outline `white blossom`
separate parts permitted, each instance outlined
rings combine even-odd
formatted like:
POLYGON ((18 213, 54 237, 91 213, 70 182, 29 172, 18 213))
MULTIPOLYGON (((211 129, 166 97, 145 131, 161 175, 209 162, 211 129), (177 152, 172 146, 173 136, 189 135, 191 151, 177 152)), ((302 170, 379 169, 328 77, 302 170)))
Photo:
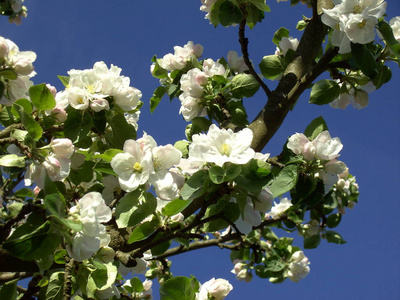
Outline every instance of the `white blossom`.
POLYGON ((275 219, 279 217, 285 213, 292 205, 291 200, 287 198, 282 198, 279 203, 274 202, 274 204, 271 210, 267 215, 275 219))
POLYGON ((239 73, 243 73, 244 71, 248 70, 248 68, 244 61, 243 56, 239 57, 237 52, 235 51, 229 51, 227 55, 228 62, 231 69, 238 72, 239 73))
POLYGON ((209 300, 211 296, 213 300, 221 300, 225 298, 233 288, 232 286, 227 280, 219 278, 219 279, 212 278, 212 279, 202 284, 199 293, 196 293, 196 300, 209 300))
POLYGON ((310 269, 309 265, 310 263, 308 259, 304 254, 303 251, 298 251, 294 253, 293 253, 291 258, 290 260, 289 269, 287 273, 289 279, 295 282, 299 282, 300 280, 305 278, 309 273, 310 269))
POLYGON ((170 53, 167 54, 161 59, 159 61, 160 66, 164 69, 170 71, 183 69, 187 65, 185 64, 193 58, 191 57, 197 58, 201 56, 203 51, 203 46, 199 44, 194 45, 193 41, 189 41, 187 44, 182 47, 178 46, 174 46, 174 54, 170 53))
POLYGON ((110 241, 110 237, 107 233, 105 227, 102 223, 108 222, 112 217, 110 208, 105 203, 100 193, 96 192, 90 192, 79 200, 76 206, 71 207, 70 214, 79 220, 83 225, 83 229, 75 234, 72 245, 67 245, 68 254, 74 259, 78 261, 82 261, 89 258, 102 247, 107 246, 110 241))
POLYGON ((279 47, 276 48, 275 56, 276 55, 281 55, 285 56, 288 50, 290 49, 296 51, 299 44, 299 42, 297 38, 289 37, 282 37, 282 38, 279 42, 279 47))
POLYGON ((153 170, 152 154, 150 147, 144 147, 142 148, 140 143, 134 140, 126 140, 123 147, 124 153, 119 153, 112 159, 110 164, 114 171, 118 175, 118 179, 121 187, 124 191, 130 192, 136 190, 139 185, 143 185, 148 181, 150 174, 153 170))
POLYGON ((251 273, 248 270, 248 265, 244 260, 240 259, 236 259, 233 261, 234 267, 231 271, 231 273, 235 274, 237 280, 242 281, 248 282, 251 281, 252 277, 251 273))
POLYGON ((235 133, 230 129, 220 129, 214 124, 212 124, 207 134, 196 134, 192 136, 192 143, 189 147, 189 158, 195 161, 216 163, 214 164, 221 166, 226 162, 230 162, 236 164, 245 164, 253 158, 254 158, 255 154, 254 150, 250 148, 253 135, 251 130, 247 128, 235 133))
POLYGON ((202 4, 200 8, 200 10, 207 13, 205 16, 205 19, 210 19, 210 14, 212 5, 218 0, 201 0, 202 4))

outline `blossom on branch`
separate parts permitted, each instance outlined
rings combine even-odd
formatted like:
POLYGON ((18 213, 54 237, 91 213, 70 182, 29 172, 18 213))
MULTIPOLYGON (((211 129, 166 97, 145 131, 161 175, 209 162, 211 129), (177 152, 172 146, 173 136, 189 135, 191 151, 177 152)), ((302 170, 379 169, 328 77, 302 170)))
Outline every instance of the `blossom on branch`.
POLYGON ((253 136, 252 131, 247 128, 235 133, 230 129, 220 129, 214 124, 212 124, 207 134, 197 134, 192 136, 193 141, 189 148, 189 159, 194 161, 214 163, 217 165, 222 167, 225 162, 230 162, 236 164, 245 164, 253 158, 254 158, 255 154, 254 150, 250 148, 253 136))
POLYGON ((196 293, 196 300, 209 300, 210 298, 216 300, 222 300, 232 291, 233 287, 227 280, 220 278, 217 279, 213 278, 203 284, 202 283, 199 293, 196 293))

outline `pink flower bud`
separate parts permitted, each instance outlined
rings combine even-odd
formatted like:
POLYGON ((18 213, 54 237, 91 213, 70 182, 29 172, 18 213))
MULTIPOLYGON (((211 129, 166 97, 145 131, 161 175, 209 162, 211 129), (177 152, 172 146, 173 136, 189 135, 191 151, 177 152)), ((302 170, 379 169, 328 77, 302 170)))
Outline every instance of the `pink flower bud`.
POLYGON ((59 139, 54 139, 51 143, 50 145, 54 154, 58 157, 61 157, 70 158, 74 151, 74 147, 72 142, 70 139, 66 138, 61 138, 59 139))
POLYGON ((4 58, 8 55, 9 49, 5 39, 1 37, 0 38, 0 59, 4 58))
POLYGON ((198 58, 202 56, 203 50, 203 46, 200 44, 196 44, 193 48, 193 54, 198 58))
POLYGON ((90 107, 96 112, 98 112, 102 110, 106 110, 108 111, 110 109, 108 101, 104 99, 98 99, 94 100, 90 103, 90 107))
POLYGON ((57 89, 53 86, 49 84, 46 84, 46 86, 49 90, 55 99, 57 93, 57 89))
POLYGON ((196 76, 195 79, 196 83, 200 86, 205 86, 207 83, 208 82, 207 77, 203 72, 199 72, 196 76))
POLYGON ((65 121, 66 121, 67 117, 67 113, 66 112, 63 108, 57 107, 55 107, 51 112, 51 113, 56 120, 61 123, 65 121))

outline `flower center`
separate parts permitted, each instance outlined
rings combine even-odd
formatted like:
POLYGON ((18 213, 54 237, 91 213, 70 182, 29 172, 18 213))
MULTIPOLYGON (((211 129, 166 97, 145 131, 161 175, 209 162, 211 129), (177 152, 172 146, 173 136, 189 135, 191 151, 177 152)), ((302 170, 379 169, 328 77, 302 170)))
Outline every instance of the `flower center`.
POLYGON ((229 156, 231 151, 231 146, 225 143, 224 143, 221 148, 221 154, 224 155, 229 156))
POLYGON ((133 165, 133 170, 136 172, 140 172, 138 173, 142 172, 143 169, 139 162, 135 162, 134 167, 133 165))
POLYGON ((77 100, 79 104, 84 104, 83 97, 79 97, 78 100, 77 100))
POLYGON ((365 27, 366 25, 366 21, 364 18, 363 21, 358 23, 358 27, 361 29, 365 27))

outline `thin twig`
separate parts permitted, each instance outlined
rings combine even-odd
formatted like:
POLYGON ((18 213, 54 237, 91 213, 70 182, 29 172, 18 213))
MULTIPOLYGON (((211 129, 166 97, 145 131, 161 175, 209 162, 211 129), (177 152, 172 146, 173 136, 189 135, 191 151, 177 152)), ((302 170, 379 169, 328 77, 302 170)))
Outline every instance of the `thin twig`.
POLYGON ((270 89, 268 87, 258 75, 253 66, 249 58, 248 48, 248 44, 249 42, 245 35, 246 17, 245 19, 244 17, 239 26, 239 32, 238 30, 239 38, 239 42, 241 46, 241 51, 243 55, 243 58, 246 65, 249 69, 250 74, 253 75, 253 76, 260 85, 268 97, 270 97, 272 93, 270 89))

